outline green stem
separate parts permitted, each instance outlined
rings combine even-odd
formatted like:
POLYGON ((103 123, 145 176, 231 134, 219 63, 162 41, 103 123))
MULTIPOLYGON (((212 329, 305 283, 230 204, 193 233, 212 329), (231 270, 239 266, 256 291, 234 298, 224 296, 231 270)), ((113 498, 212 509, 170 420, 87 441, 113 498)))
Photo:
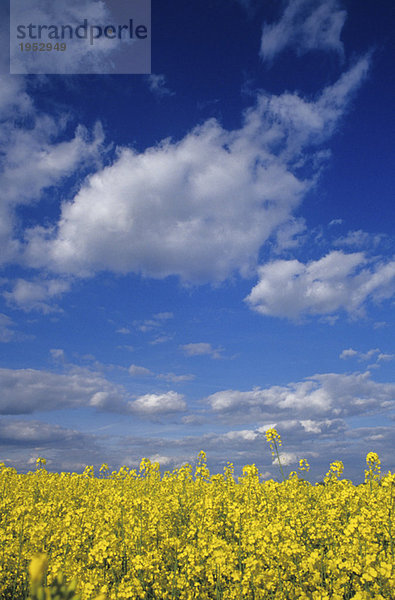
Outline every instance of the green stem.
POLYGON ((283 481, 285 481, 285 477, 283 469, 281 463, 279 454, 277 444, 275 439, 274 441, 274 445, 277 457, 281 472, 283 479, 283 481))

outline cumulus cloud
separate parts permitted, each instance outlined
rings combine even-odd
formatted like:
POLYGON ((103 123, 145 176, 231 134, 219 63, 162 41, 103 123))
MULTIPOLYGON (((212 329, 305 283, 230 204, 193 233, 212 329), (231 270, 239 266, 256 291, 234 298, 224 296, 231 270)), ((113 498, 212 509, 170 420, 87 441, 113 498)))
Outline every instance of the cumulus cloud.
POLYGON ((346 10, 341 10, 339 0, 300 0, 289 0, 282 16, 279 21, 272 24, 265 23, 262 32, 260 54, 263 60, 271 61, 276 56, 289 47, 294 49, 298 55, 314 50, 333 51, 342 56, 344 51, 340 35, 347 16, 346 10))
MULTIPOLYGON (((186 409, 186 403, 182 394, 172 391, 142 395, 133 400, 124 387, 111 382, 97 372, 83 368, 71 366, 66 373, 56 373, 47 371, 31 369, 0 369, 0 387, 2 391, 0 399, 0 415, 12 415, 31 414, 38 411, 48 411, 74 408, 91 407, 100 411, 151 418, 179 412, 186 409)), ((147 375, 152 372, 145 373, 145 368, 143 373, 138 369, 136 373, 147 375)))
POLYGON ((2 368, 0 372, 0 387, 2 391, 0 399, 0 414, 6 415, 29 414, 39 411, 58 410, 68 408, 76 408, 84 406, 101 406, 97 396, 101 394, 102 405, 104 396, 107 402, 106 407, 121 410, 126 406, 126 393, 121 387, 111 383, 99 374, 85 369, 72 369, 69 373, 61 374, 35 369, 8 369, 2 368))
POLYGON ((217 359, 222 358, 222 349, 218 348, 214 349, 210 343, 202 342, 197 343, 192 343, 186 344, 181 346, 181 348, 187 356, 195 356, 208 355, 212 358, 217 359))
POLYGON ((55 446, 58 448, 68 448, 71 446, 83 449, 90 436, 74 430, 56 425, 33 420, 29 421, 23 420, 11 420, 2 418, 0 421, 0 446, 15 446, 24 448, 33 447, 42 447, 55 446))
POLYGON ((296 418, 304 420, 311 429, 311 422, 325 418, 337 418, 379 412, 383 413, 395 406, 395 385, 390 383, 378 383, 371 379, 370 371, 363 373, 341 374, 331 373, 314 375, 299 382, 291 383, 286 386, 273 386, 266 388, 255 388, 249 391, 226 390, 218 392, 208 397, 207 401, 213 411, 222 417, 240 422, 248 422, 259 420, 285 419, 290 413, 296 418))
POLYGON ((220 436, 221 440, 231 440, 254 441, 259 435, 259 431, 249 430, 237 430, 235 431, 230 431, 220 436))
POLYGON ((156 278, 177 275, 187 282, 222 281, 236 271, 248 276, 255 267, 260 247, 281 224, 285 223, 314 183, 314 176, 323 157, 317 149, 333 132, 344 112, 352 95, 364 79, 369 63, 369 58, 363 58, 315 100, 304 99, 296 94, 286 93, 279 96, 259 95, 256 105, 245 113, 242 128, 228 132, 213 118, 196 128, 179 141, 165 140, 157 146, 138 153, 128 148, 122 148, 113 164, 91 175, 73 199, 63 203, 60 220, 54 229, 33 228, 26 232, 27 245, 25 259, 32 267, 46 267, 58 272, 87 276, 103 270, 125 273, 132 272, 156 278), (302 178, 296 174, 302 163, 312 166, 311 178, 302 178))
POLYGON ((14 128, 8 141, 6 161, 4 161, 1 175, 2 189, 2 194, 9 202, 21 204, 28 202, 38 197, 43 189, 56 184, 63 178, 73 173, 76 167, 82 168, 96 152, 103 139, 103 134, 100 124, 96 125, 92 138, 85 127, 80 125, 76 129, 74 137, 68 141, 53 142, 55 137, 62 134, 66 124, 65 118, 59 122, 47 115, 35 115, 35 127, 31 129, 14 128))
POLYGON ((3 295, 7 302, 27 312, 34 310, 40 311, 45 314, 53 312, 57 312, 61 310, 58 306, 51 304, 45 301, 61 297, 70 287, 70 282, 60 279, 41 279, 31 281, 20 279, 13 283, 13 288, 11 292, 5 291, 3 295))
POLYGON ((76 128, 73 136, 65 136, 65 131, 68 124, 68 117, 64 115, 51 116, 37 111, 31 98, 26 90, 27 80, 18 77, 2 76, 0 80, 0 150, 2 157, 0 168, 0 184, 1 192, 0 215, 0 263, 15 262, 21 260, 22 245, 16 233, 23 225, 16 215, 18 207, 36 204, 45 190, 60 183, 66 178, 79 172, 84 173, 88 166, 98 165, 102 149, 103 135, 101 127, 98 123, 91 134, 83 125, 76 128), (29 126, 24 127, 20 124, 28 122, 29 126))
MULTIPOLYGON (((280 460, 282 466, 288 466, 293 465, 297 463, 298 457, 296 453, 286 452, 279 452, 279 456, 280 460)), ((274 465, 279 465, 279 461, 277 457, 274 457, 272 463, 274 465)))
POLYGON ((158 462, 160 466, 165 466, 170 465, 174 463, 174 458, 173 458, 169 456, 159 454, 155 454, 148 457, 151 462, 153 463, 158 462))
POLYGON ((322 258, 305 264, 297 260, 275 260, 258 268, 259 280, 245 300, 252 309, 264 315, 296 319, 305 314, 316 315, 329 315, 342 310, 353 316, 361 316, 368 301, 380 301, 390 298, 395 290, 395 261, 382 262, 368 258, 362 252, 346 254, 341 251, 333 251, 322 258))
POLYGON ((186 403, 182 394, 172 391, 160 394, 146 394, 128 403, 128 408, 130 412, 140 414, 147 416, 154 416, 172 413, 177 413, 186 409, 186 403))

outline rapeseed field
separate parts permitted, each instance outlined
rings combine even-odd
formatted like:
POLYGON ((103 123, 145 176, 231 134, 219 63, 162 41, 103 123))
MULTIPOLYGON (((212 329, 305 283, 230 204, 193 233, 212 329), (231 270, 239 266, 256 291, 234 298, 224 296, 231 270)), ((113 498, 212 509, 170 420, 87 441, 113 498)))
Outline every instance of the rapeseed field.
MULTIPOLYGON (((0 599, 7 600, 69 598, 112 600, 237 600, 241 599, 378 600, 395 598, 394 550, 394 474, 380 475, 380 459, 373 451, 368 454, 364 485, 356 486, 342 477, 343 466, 340 461, 332 463, 322 485, 309 483, 301 477, 310 468, 306 460, 300 460, 299 469, 281 482, 262 481, 255 465, 245 466, 237 482, 230 462, 221 474, 211 475, 207 467, 205 452, 200 452, 195 472, 187 465, 161 476, 158 464, 143 458, 138 471, 124 467, 112 473, 104 463, 96 477, 92 467, 87 467, 83 474, 46 472, 44 459, 38 458, 36 471, 22 474, 0 464, 0 599)), ((273 454, 281 468, 279 449, 282 440, 275 429, 266 432, 273 454)))

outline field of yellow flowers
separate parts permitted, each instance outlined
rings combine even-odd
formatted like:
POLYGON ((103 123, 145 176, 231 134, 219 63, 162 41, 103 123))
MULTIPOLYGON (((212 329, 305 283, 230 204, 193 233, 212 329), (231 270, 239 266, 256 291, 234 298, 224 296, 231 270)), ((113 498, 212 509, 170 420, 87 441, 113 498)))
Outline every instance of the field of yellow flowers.
MULTIPOLYGON (((38 459, 37 471, 23 474, 1 464, 0 475, 0 599, 21 600, 29 597, 29 564, 33 557, 45 552, 48 567, 44 583, 48 590, 60 572, 66 581, 76 580, 81 600, 92 600, 98 596, 110 600, 190 600, 287 599, 336 600, 395 599, 393 512, 395 475, 380 476, 380 461, 375 453, 368 453, 364 485, 357 486, 341 478, 342 462, 332 463, 323 485, 307 483, 301 476, 308 468, 307 461, 301 459, 299 469, 279 484, 273 480, 262 482, 255 464, 244 467, 243 476, 235 480, 233 466, 229 462, 223 474, 209 475, 205 454, 201 451, 196 471, 187 465, 161 476, 158 464, 143 458, 138 472, 124 467, 112 474, 104 464, 96 478, 92 467, 87 467, 82 475, 46 472, 44 459, 38 459)), ((281 441, 276 430, 269 430, 267 437, 275 456, 281 441)))

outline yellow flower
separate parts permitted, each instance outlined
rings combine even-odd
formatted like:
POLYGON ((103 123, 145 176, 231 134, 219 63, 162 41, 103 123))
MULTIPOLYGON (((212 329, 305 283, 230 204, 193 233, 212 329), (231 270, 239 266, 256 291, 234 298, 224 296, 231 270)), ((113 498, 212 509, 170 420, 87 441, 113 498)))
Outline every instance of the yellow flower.
POLYGON ((382 463, 381 462, 377 454, 378 453, 370 452, 367 454, 366 461, 368 465, 371 464, 371 465, 378 464, 378 465, 382 463))
MULTIPOLYGON (((46 596, 59 597, 67 590, 70 598, 88 600, 126 600, 150 597, 166 600, 176 597, 181 600, 258 598, 338 600, 351 595, 353 600, 382 600, 393 597, 394 578, 389 545, 389 519, 395 475, 388 472, 381 485, 357 486, 346 480, 337 480, 344 467, 340 460, 332 463, 329 471, 330 485, 299 484, 296 473, 282 483, 261 479, 256 465, 247 465, 238 484, 232 463, 228 463, 223 475, 209 475, 205 452, 198 455, 196 478, 189 464, 160 475, 158 464, 143 460, 141 471, 123 467, 112 476, 102 477, 105 467, 96 475, 89 465, 82 474, 37 472, 19 474, 12 468, 0 469, 0 512, 8 517, 0 520, 0 598, 8 598, 12 589, 16 600, 25 594, 25 565, 30 562, 31 596, 37 600, 42 591, 46 596), (45 548, 50 552, 45 589, 40 587, 47 568, 47 556, 37 554, 45 548)), ((275 429, 267 433, 271 444, 278 452, 279 436, 275 429)), ((369 472, 377 473, 378 456, 369 453, 369 472)), ((299 472, 308 469, 306 458, 298 462, 299 472)))
POLYGON ((266 435, 266 439, 269 443, 272 442, 277 442, 280 447, 281 445, 281 438, 279 434, 276 429, 272 428, 271 428, 267 430, 265 434, 266 435))
POLYGON ((366 458, 366 462, 369 468, 368 470, 365 470, 365 483, 370 482, 370 486, 372 486, 372 481, 380 479, 381 462, 377 454, 373 452, 369 452, 366 458))
POLYGON ((336 480, 342 474, 344 470, 344 466, 342 461, 335 461, 330 464, 330 469, 327 473, 324 479, 325 482, 336 480))
POLYGON ((308 472, 310 468, 310 466, 306 459, 300 459, 299 464, 299 469, 300 471, 304 471, 308 472))

